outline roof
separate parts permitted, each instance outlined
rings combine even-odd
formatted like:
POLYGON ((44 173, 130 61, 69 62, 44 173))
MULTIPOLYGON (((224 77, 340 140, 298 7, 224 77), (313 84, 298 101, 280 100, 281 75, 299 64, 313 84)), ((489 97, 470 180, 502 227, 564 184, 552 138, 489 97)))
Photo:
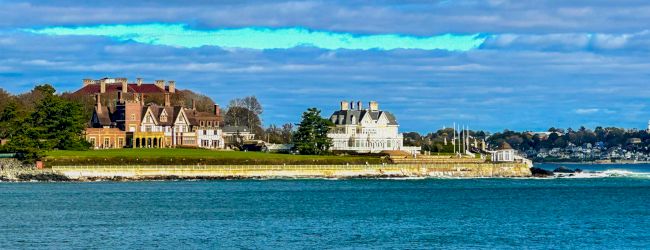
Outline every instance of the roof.
POLYGON ((222 128, 223 133, 234 133, 239 132, 241 133, 246 132, 250 132, 248 128, 244 126, 226 126, 222 128))
POLYGON ((388 121, 388 125, 398 125, 397 121, 394 115, 389 112, 383 111, 358 110, 340 110, 335 112, 330 116, 330 120, 336 125, 344 125, 359 124, 362 119, 366 116, 369 116, 372 121, 377 121, 382 114, 385 115, 388 121))
POLYGON ((511 150, 513 149, 510 144, 506 143, 508 142, 503 142, 495 149, 500 150, 511 150))
POLYGON ((94 114, 97 116, 99 123, 100 126, 110 126, 112 123, 111 115, 110 110, 106 107, 102 107, 104 106, 100 107, 100 111, 99 113, 96 106, 94 114))
MULTIPOLYGON (((139 87, 137 83, 129 83, 128 86, 127 93, 142 93, 151 94, 160 93, 164 93, 167 91, 164 89, 162 89, 152 83, 143 83, 139 87)), ((74 94, 93 94, 100 93, 101 89, 101 84, 89 84, 74 92, 74 94)), ((120 91, 124 92, 122 88, 122 83, 106 83, 106 92, 108 93, 120 91)))

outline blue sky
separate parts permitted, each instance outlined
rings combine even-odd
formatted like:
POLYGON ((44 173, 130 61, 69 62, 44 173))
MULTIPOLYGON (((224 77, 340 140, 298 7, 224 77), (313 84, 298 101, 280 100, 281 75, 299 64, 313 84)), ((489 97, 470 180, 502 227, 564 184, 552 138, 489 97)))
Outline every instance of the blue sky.
POLYGON ((62 91, 72 91, 79 87, 83 78, 119 77, 176 80, 178 86, 207 94, 224 106, 231 98, 257 95, 266 109, 263 118, 265 125, 297 121, 302 111, 314 105, 328 114, 337 108, 340 100, 378 101, 381 108, 395 113, 403 131, 432 131, 454 122, 468 124, 475 129, 500 131, 506 128, 520 130, 544 130, 549 127, 610 126, 645 128, 650 112, 646 101, 650 95, 650 1, 391 1, 385 0, 363 1, 138 1, 0 1, 0 87, 15 93, 30 90, 35 84, 47 82, 62 91))

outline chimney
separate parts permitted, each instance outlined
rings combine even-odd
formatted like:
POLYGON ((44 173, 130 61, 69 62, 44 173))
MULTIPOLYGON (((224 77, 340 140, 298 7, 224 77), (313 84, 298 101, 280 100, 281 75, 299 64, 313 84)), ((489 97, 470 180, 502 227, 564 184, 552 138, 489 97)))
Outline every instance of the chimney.
POLYGON ((102 94, 106 92, 106 82, 104 81, 100 81, 100 93, 102 93, 102 94))
POLYGON ((347 111, 349 108, 349 103, 346 101, 341 101, 340 104, 340 110, 345 111, 347 111))
POLYGON ((220 116, 220 109, 218 104, 214 104, 214 115, 218 117, 220 116))
POLYGON ((194 99, 192 99, 192 105, 191 103, 192 107, 192 110, 196 110, 196 103, 194 99))
POLYGON ((140 99, 139 97, 140 105, 143 106, 144 106, 144 101, 145 103, 144 97, 145 99, 144 94, 145 93, 140 93, 140 99))
POLYGON ((127 80, 126 80, 122 82, 122 91, 123 93, 127 93, 128 91, 128 85, 127 80))
POLYGON ((357 103, 357 110, 362 110, 363 108, 362 103, 363 102, 359 101, 357 103))
POLYGON ((168 87, 169 85, 168 92, 171 93, 175 93, 175 81, 168 81, 168 87))
POLYGON ((354 110, 354 101, 351 101, 349 105, 350 106, 350 110, 354 110))
POLYGON ((155 85, 159 88, 164 90, 165 88, 165 81, 163 80, 155 80, 155 85))
POLYGON ((91 79, 83 79, 83 87, 87 86, 93 83, 93 80, 91 79))
POLYGON ((122 91, 118 91, 117 94, 117 98, 118 104, 122 104, 124 103, 123 98, 123 93, 122 91))
POLYGON ((137 86, 141 86, 143 82, 143 79, 141 78, 137 78, 137 86))
POLYGON ((171 106, 170 98, 170 94, 168 93, 163 94, 165 95, 165 101, 164 99, 165 105, 164 103, 165 107, 167 107, 171 106))
POLYGON ((369 103, 369 107, 370 111, 379 111, 378 103, 376 101, 372 101, 370 102, 369 103))
POLYGON ((97 113, 102 113, 101 96, 100 94, 95 94, 95 98, 96 102, 95 106, 96 106, 97 113))

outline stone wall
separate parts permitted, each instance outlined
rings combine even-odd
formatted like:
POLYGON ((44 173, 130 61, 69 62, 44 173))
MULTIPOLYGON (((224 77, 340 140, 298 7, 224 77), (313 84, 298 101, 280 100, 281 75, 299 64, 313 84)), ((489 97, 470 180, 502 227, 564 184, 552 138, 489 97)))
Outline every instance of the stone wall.
POLYGON ((376 165, 289 165, 239 166, 98 166, 58 166, 52 167, 53 171, 64 175, 72 179, 91 179, 102 178, 109 179, 113 178, 140 179, 166 179, 171 176, 185 178, 362 178, 385 177, 437 177, 441 178, 448 177, 531 177, 531 171, 525 164, 495 164, 483 163, 481 164, 441 164, 413 165, 402 164, 376 165))

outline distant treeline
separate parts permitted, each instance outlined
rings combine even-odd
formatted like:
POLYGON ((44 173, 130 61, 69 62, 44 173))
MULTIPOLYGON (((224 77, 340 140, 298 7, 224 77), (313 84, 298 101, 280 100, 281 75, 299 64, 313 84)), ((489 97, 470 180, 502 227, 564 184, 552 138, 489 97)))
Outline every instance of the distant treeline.
MULTIPOLYGON (((469 135, 479 140, 485 139, 489 146, 495 146, 505 142, 509 143, 513 148, 521 151, 560 148, 565 148, 571 144, 578 146, 590 144, 593 146, 600 146, 607 148, 619 146, 637 149, 644 149, 650 146, 650 135, 647 131, 634 129, 628 130, 622 128, 610 127, 596 127, 594 130, 583 127, 576 130, 571 128, 565 129, 551 128, 545 133, 520 132, 508 130, 492 134, 484 131, 468 131, 469 135)), ((434 152, 453 152, 453 147, 450 142, 453 140, 453 129, 448 128, 439 130, 437 132, 424 135, 414 132, 404 133, 405 145, 414 146, 421 146, 424 150, 434 152), (444 146, 445 137, 448 143, 444 146)))

